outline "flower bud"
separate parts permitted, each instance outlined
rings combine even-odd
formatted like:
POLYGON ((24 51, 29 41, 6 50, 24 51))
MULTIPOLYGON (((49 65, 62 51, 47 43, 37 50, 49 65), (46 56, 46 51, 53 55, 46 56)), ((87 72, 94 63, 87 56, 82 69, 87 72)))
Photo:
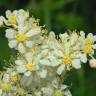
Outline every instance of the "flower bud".
POLYGON ((96 59, 91 59, 89 62, 89 64, 91 68, 96 68, 96 59))

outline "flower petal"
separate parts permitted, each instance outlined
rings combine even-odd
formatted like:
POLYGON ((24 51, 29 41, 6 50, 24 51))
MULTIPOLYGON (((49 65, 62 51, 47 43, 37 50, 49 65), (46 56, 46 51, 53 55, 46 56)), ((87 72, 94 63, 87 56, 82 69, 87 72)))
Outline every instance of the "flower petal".
POLYGON ((94 41, 96 41, 96 35, 94 35, 93 38, 94 41))
POLYGON ((42 78, 46 78, 47 74, 47 70, 43 69, 43 70, 40 71, 42 72, 39 72, 40 77, 42 78))
POLYGON ((17 66, 17 71, 20 73, 25 73, 27 69, 26 69, 25 65, 21 65, 23 66, 17 66))
POLYGON ((25 57, 28 63, 32 63, 32 57, 33 57, 31 52, 29 52, 25 54, 25 57))
POLYGON ((30 76, 32 74, 30 73, 32 72, 28 71, 23 74, 26 76, 30 76))
POLYGON ((11 11, 9 10, 6 11, 6 15, 7 19, 10 15, 12 15, 11 11))
POLYGON ((50 60, 44 59, 42 60, 40 60, 40 64, 42 65, 46 65, 50 66, 52 64, 48 61, 50 60))
POLYGON ((21 60, 16 60, 15 63, 17 65, 23 65, 25 63, 21 60))
POLYGON ((33 45, 33 41, 26 41, 25 43, 27 47, 31 48, 33 45))
POLYGON ((19 43, 18 47, 18 51, 22 53, 25 53, 26 51, 26 50, 23 44, 21 43, 19 43))
POLYGON ((96 49, 96 44, 95 44, 91 46, 94 48, 92 49, 96 49))
POLYGON ((57 74, 60 75, 61 75, 64 70, 65 66, 66 65, 61 64, 63 65, 59 66, 59 68, 57 70, 57 74))
POLYGON ((72 62, 72 67, 74 67, 76 69, 80 69, 81 68, 80 59, 74 59, 72 62))
POLYGON ((82 61, 80 62, 86 63, 87 62, 87 58, 86 54, 82 54, 80 60, 82 61))
POLYGON ((41 31, 40 27, 36 27, 38 28, 35 28, 26 33, 26 36, 29 37, 39 34, 41 31))
POLYGON ((6 29, 6 37, 10 39, 16 38, 15 37, 15 31, 12 29, 6 29))
POLYGON ((17 46, 18 42, 15 40, 10 40, 8 46, 11 48, 15 48, 17 46))

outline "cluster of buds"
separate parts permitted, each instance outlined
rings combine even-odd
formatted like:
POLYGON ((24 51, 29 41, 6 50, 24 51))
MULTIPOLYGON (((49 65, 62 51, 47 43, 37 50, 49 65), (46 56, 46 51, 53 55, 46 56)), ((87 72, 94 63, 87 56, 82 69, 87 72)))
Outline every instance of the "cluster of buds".
POLYGON ((34 17, 30 17, 28 11, 20 10, 16 10, 12 12, 8 9, 6 12, 6 17, 0 16, 0 27, 6 27, 5 34, 6 38, 8 38, 8 45, 11 49, 15 49, 17 54, 15 59, 5 71, 1 72, 0 77, 0 96, 72 96, 70 91, 68 90, 69 86, 65 85, 63 81, 64 81, 66 75, 65 73, 73 68, 76 69, 80 69, 83 63, 86 63, 89 59, 90 61, 90 66, 92 67, 96 67, 96 61, 94 57, 94 51, 96 48, 96 43, 95 45, 96 37, 91 33, 89 33, 86 37, 84 32, 83 31, 77 32, 75 31, 71 32, 71 31, 60 34, 58 36, 53 32, 48 32, 44 26, 40 26, 39 23, 39 19, 35 19, 34 17))

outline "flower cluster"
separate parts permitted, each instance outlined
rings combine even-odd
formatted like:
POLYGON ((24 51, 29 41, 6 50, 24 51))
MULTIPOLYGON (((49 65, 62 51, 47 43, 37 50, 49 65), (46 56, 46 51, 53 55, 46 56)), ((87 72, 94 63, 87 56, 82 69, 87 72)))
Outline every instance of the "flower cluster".
POLYGON ((0 16, 0 27, 6 27, 6 32, 5 34, 8 39, 8 46, 13 49, 17 50, 17 59, 16 57, 14 63, 10 64, 12 65, 0 74, 0 96, 72 96, 70 91, 68 90, 69 86, 65 85, 62 81, 65 77, 63 77, 65 73, 73 68, 78 69, 82 68, 81 67, 82 63, 86 63, 91 57, 90 64, 92 67, 96 66, 96 62, 93 56, 94 55, 94 51, 96 48, 96 43, 95 45, 96 37, 91 33, 89 33, 86 37, 84 32, 83 31, 77 32, 76 31, 70 32, 66 32, 57 36, 56 36, 54 32, 49 32, 49 34, 44 26, 40 26, 39 24, 39 20, 29 16, 29 12, 22 10, 16 10, 12 12, 9 10, 7 11, 6 12, 6 17, 0 16), (62 76, 63 78, 61 79, 62 76))

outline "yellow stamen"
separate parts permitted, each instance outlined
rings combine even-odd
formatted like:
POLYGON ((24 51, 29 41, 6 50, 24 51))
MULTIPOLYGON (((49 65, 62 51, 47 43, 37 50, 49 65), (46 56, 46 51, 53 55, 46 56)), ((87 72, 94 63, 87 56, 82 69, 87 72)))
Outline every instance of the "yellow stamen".
POLYGON ((1 85, 1 89, 4 91, 8 92, 11 88, 11 84, 4 82, 6 83, 2 83, 1 85))
POLYGON ((16 24, 17 23, 16 18, 16 16, 12 15, 8 17, 8 22, 11 24, 16 24))
POLYGON ((62 94, 61 90, 57 90, 55 93, 55 96, 62 96, 62 94))
POLYGON ((32 71, 33 69, 33 64, 27 64, 26 67, 28 71, 32 71))
POLYGON ((71 56, 67 55, 65 55, 63 59, 63 63, 66 64, 70 64, 72 60, 71 56))
POLYGON ((26 40, 27 38, 25 34, 24 33, 20 33, 18 34, 17 34, 16 38, 18 42, 22 42, 26 40))
POLYGON ((92 52, 92 46, 90 45, 85 45, 82 50, 83 50, 84 53, 88 54, 92 52))
POLYGON ((9 78, 13 81, 17 81, 18 79, 17 73, 16 75, 13 75, 9 78))
POLYGON ((86 38, 84 43, 86 44, 84 45, 92 45, 93 44, 93 40, 90 38, 86 38))

